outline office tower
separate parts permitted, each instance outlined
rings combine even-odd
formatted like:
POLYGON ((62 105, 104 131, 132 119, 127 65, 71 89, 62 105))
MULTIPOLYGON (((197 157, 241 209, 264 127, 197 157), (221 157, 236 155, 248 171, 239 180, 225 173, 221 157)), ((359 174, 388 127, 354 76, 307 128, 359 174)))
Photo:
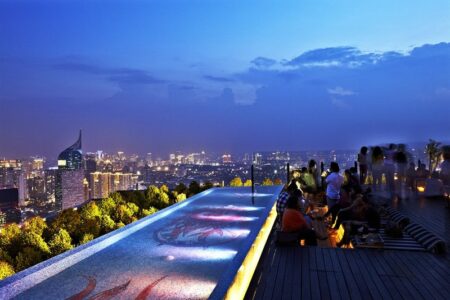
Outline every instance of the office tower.
POLYGON ((90 178, 90 174, 96 172, 97 170, 97 157, 95 153, 87 153, 85 156, 85 178, 89 179, 90 178))
POLYGON ((107 173, 95 172, 90 174, 90 198, 93 199, 99 199, 108 197, 109 194, 111 190, 110 175, 112 173, 107 173))
POLYGON ((146 164, 150 166, 154 165, 153 164, 152 155, 152 153, 147 153, 146 158, 146 164))
POLYGON ((58 169, 56 179, 55 197, 57 210, 62 210, 68 208, 77 206, 81 204, 85 201, 84 196, 84 184, 83 186, 84 175, 82 151, 81 132, 80 130, 79 138, 74 144, 63 151, 58 157, 58 169))
POLYGON ((23 169, 23 163, 19 160, 2 160, 0 163, 0 189, 13 188, 18 188, 19 205, 25 205, 25 201, 28 197, 27 185, 25 172, 23 169))
POLYGON ((132 190, 135 189, 137 182, 137 176, 130 173, 108 173, 96 172, 90 174, 90 182, 91 192, 90 199, 99 199, 108 197, 112 193, 118 191, 132 190))
POLYGON ((46 170, 45 171, 45 187, 46 201, 50 203, 55 203, 56 199, 55 200, 56 194, 55 196, 56 190, 56 181, 58 169, 56 168, 50 168, 46 170))
POLYGON ((0 226, 5 224, 14 222, 19 224, 21 221, 21 212, 19 208, 19 189, 15 188, 9 188, 5 189, 0 189, 0 210, 1 214, 0 219, 0 226))

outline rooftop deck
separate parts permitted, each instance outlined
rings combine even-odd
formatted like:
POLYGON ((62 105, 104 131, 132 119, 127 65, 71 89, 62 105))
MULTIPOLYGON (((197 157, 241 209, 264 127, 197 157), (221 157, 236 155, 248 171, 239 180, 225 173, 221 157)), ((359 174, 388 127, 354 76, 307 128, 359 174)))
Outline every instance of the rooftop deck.
MULTIPOLYGON (((323 244, 318 247, 276 247, 272 238, 267 245, 249 289, 246 295, 246 299, 450 299, 450 256, 448 251, 446 255, 436 255, 425 252, 403 251, 372 249, 355 249, 324 248, 323 244)), ((408 198, 400 200, 396 197, 392 199, 388 198, 379 200, 395 207, 411 218, 411 221, 419 223, 446 241, 448 249, 450 242, 450 212, 444 200, 423 198, 411 194, 408 198)))

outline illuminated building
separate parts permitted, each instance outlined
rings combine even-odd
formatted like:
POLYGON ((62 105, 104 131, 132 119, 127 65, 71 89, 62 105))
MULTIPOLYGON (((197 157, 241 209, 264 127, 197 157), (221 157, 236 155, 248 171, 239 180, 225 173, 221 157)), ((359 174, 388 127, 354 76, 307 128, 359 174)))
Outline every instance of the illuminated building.
POLYGON ((4 160, 0 162, 0 189, 11 188, 18 188, 19 197, 19 205, 25 205, 25 200, 28 196, 27 185, 25 173, 22 168, 23 166, 21 160, 4 160))
POLYGON ((261 165, 262 163, 262 155, 260 153, 256 153, 254 156, 254 160, 253 161, 255 165, 261 165))
POLYGON ((231 156, 230 154, 224 154, 222 157, 222 161, 224 164, 229 163, 233 162, 232 161, 231 156))
POLYGON ((108 173, 96 172, 90 174, 90 199, 99 199, 108 197, 112 193, 116 191, 120 191, 129 190, 135 189, 137 182, 137 176, 130 173, 108 173))
POLYGON ((88 178, 89 178, 89 174, 93 173, 97 171, 97 165, 96 154, 94 153, 87 153, 85 156, 85 177, 88 178))
POLYGON ((78 140, 72 145, 59 154, 58 159, 58 170, 79 170, 83 168, 82 151, 81 135, 81 131, 80 131, 78 140))
POLYGON ((35 176, 28 179, 27 180, 28 193, 30 200, 36 201, 37 200, 44 200, 46 199, 45 188, 45 177, 41 176, 35 176))
POLYGON ((81 204, 85 201, 84 196, 84 187, 83 183, 84 177, 81 136, 81 132, 80 130, 79 138, 74 144, 63 151, 58 157, 58 170, 56 175, 55 198, 56 210, 62 210, 68 208, 77 206, 81 204))
POLYGON ((0 218, 4 219, 0 223, 10 223, 14 222, 18 223, 21 222, 21 212, 18 207, 19 203, 19 190, 16 188, 11 188, 7 189, 0 189, 0 212, 3 212, 0 218))
POLYGON ((50 168, 46 170, 45 171, 45 190, 46 198, 47 202, 55 202, 55 192, 56 186, 57 168, 50 168))

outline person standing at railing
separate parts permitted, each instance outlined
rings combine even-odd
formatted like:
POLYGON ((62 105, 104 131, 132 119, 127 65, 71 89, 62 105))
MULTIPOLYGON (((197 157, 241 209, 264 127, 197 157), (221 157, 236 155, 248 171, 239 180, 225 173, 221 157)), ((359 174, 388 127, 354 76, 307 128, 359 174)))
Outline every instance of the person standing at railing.
POLYGON ((328 217, 331 213, 332 217, 332 225, 336 219, 337 211, 333 207, 337 204, 340 199, 340 194, 341 188, 344 182, 344 177, 338 173, 340 170, 337 162, 331 162, 330 167, 330 174, 326 177, 325 181, 327 185, 326 192, 326 196, 328 208, 327 213, 322 217, 328 217))
POLYGON ((360 184, 363 185, 365 184, 367 176, 368 168, 367 159, 367 155, 368 149, 366 146, 362 146, 364 147, 361 147, 360 152, 358 155, 358 161, 360 172, 360 184))
POLYGON ((440 165, 440 171, 439 176, 440 178, 446 186, 450 186, 450 146, 446 146, 442 147, 442 154, 443 160, 441 164, 440 165))
POLYGON ((395 168, 394 159, 396 151, 396 145, 394 144, 390 144, 388 149, 385 151, 384 166, 384 170, 386 181, 387 186, 390 193, 394 193, 395 191, 395 183, 394 178, 395 168))
POLYGON ((372 165, 373 189, 374 191, 378 190, 381 185, 382 181, 383 168, 384 162, 384 158, 382 149, 378 146, 377 146, 373 148, 372 152, 371 161, 372 165))

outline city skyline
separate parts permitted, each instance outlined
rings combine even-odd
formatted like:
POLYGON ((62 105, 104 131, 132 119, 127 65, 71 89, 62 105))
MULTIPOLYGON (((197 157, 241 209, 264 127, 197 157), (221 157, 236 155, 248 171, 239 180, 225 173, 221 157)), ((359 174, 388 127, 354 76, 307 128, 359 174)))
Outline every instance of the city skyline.
POLYGON ((0 48, 0 116, 4 125, 0 127, 0 156, 19 157, 40 154, 51 157, 71 141, 74 133, 82 127, 85 133, 85 149, 103 148, 107 152, 124 151, 128 153, 152 152, 160 155, 176 151, 198 151, 198 144, 207 151, 239 153, 276 150, 357 149, 362 145, 371 145, 389 142, 404 143, 433 139, 446 141, 450 106, 450 40, 449 1, 436 1, 432 6, 418 1, 383 1, 371 4, 353 3, 349 1, 312 3, 284 2, 282 6, 274 2, 209 1, 166 1, 136 2, 114 1, 105 6, 98 2, 55 2, 1 1, 0 6, 0 34, 5 46, 0 48))

